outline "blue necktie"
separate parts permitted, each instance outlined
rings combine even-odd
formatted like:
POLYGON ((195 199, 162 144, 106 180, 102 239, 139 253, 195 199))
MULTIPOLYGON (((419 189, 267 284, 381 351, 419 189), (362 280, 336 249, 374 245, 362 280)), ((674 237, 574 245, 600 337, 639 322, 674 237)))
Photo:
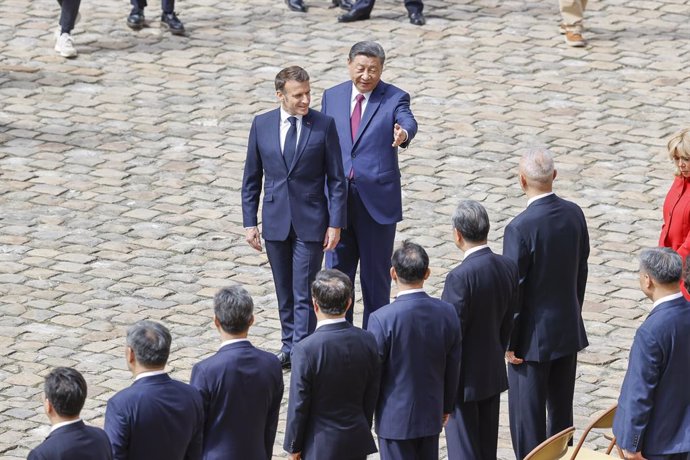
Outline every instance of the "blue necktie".
POLYGON ((283 154, 284 160, 288 169, 290 168, 296 152, 297 134, 296 123, 297 119, 293 116, 289 116, 288 120, 291 126, 288 130, 283 148, 283 154))

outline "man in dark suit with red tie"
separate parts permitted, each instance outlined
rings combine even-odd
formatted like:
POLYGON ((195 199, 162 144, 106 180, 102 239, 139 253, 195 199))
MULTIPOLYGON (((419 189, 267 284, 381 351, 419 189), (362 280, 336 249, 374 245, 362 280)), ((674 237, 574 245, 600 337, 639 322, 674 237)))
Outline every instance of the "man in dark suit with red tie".
POLYGON ((690 393, 687 383, 690 366, 690 303, 685 299, 679 289, 683 266, 680 256, 669 248, 650 248, 641 251, 639 279, 641 290, 653 303, 653 308, 636 333, 630 352, 627 371, 622 386, 613 426, 617 444, 622 450, 627 460, 690 460, 690 393))
POLYGON ((52 426, 49 436, 38 446, 29 453, 27 460, 111 460, 112 456, 110 443, 106 434, 102 429, 85 425, 79 416, 87 395, 87 384, 82 375, 74 369, 65 367, 59 367, 54 369, 46 376, 44 386, 44 408, 52 426))
POLYGON ((191 386, 171 378, 164 370, 170 353, 171 333, 161 324, 144 319, 127 330, 126 362, 135 379, 131 386, 120 391, 109 399, 106 407, 104 428, 111 442, 114 460, 201 460, 204 416, 202 399, 198 391, 191 386))
POLYGON ((376 432, 378 436, 381 460, 439 460, 439 435, 454 406, 460 369, 461 341, 460 326, 456 312, 451 305, 439 299, 433 298, 424 292, 424 282, 430 274, 428 255, 422 247, 406 240, 393 254, 391 274, 398 287, 398 294, 395 300, 370 315, 368 329, 375 336, 382 365, 382 382, 376 410, 376 432))
MULTIPOLYGON (((347 205, 347 225, 334 252, 326 254, 326 267, 338 269, 348 275, 353 283, 359 265, 364 310, 362 327, 366 329, 369 314, 390 301, 390 260, 393 250, 397 222, 402 220, 401 182, 398 161, 398 147, 407 148, 417 132, 417 123, 410 109, 410 95, 402 90, 381 80, 385 57, 384 50, 377 42, 357 42, 350 50, 347 63, 351 79, 325 91, 322 100, 322 112, 335 120, 342 156, 344 171, 348 178, 347 205)), ((351 323, 353 314, 351 309, 346 316, 351 323)))
POLYGON ((352 301, 352 286, 348 277, 337 270, 325 270, 318 273, 312 287, 314 307, 318 321, 316 332, 294 346, 284 446, 291 460, 365 460, 368 454, 376 452, 376 446, 371 433, 371 425, 379 388, 381 371, 375 339, 370 333, 353 326, 345 320, 345 314, 352 301))
POLYGON ((263 201, 262 222, 267 254, 273 275, 281 323, 282 347, 278 355, 283 367, 290 368, 290 354, 293 346, 313 331, 315 324, 309 292, 311 283, 322 264, 323 252, 333 250, 339 242, 341 230, 346 224, 346 188, 336 127, 333 119, 309 108, 311 98, 309 76, 304 69, 294 66, 280 70, 275 79, 276 92, 281 107, 257 116, 253 121, 249 137, 242 189, 243 224, 246 230, 246 239, 250 246, 258 251, 262 249, 257 217, 263 180, 263 201))
POLYGON ((508 362, 509 396, 509 415, 513 447, 518 459, 522 459, 534 448, 547 438, 573 425, 573 401, 577 360, 577 353, 588 345, 582 314, 588 270, 589 240, 587 226, 583 212, 575 203, 560 198, 553 193, 553 181, 556 176, 552 154, 546 148, 528 151, 521 159, 519 166, 519 182, 528 199, 528 207, 510 222, 505 229, 503 254, 517 264, 519 273, 519 298, 514 309, 514 325, 506 358, 508 362))
POLYGON ((442 299, 454 305, 460 320, 462 335, 462 353, 460 375, 455 408, 446 427, 446 436, 449 459, 496 460, 499 422, 500 394, 509 387, 504 360, 513 320, 512 309, 517 300, 518 286, 518 268, 512 260, 492 252, 487 243, 490 226, 488 215, 482 204, 468 199, 458 205, 452 217, 455 245, 464 252, 464 260, 447 275, 443 290, 442 299))
POLYGON ((277 428, 280 406, 283 393, 283 381, 280 361, 272 354, 255 348, 247 338, 249 328, 254 322, 252 297, 241 285, 220 289, 214 297, 214 323, 223 341, 217 353, 193 366, 190 384, 199 390, 203 400, 205 417, 203 443, 203 460, 241 459, 246 460, 271 460, 277 428))

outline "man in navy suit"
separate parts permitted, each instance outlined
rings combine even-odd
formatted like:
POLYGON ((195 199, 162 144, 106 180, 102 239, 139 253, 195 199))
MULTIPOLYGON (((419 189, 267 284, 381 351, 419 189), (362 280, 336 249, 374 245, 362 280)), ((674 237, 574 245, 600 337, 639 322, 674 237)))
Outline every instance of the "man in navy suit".
POLYGON ((512 260, 492 252, 487 243, 490 224, 488 214, 482 205, 476 201, 468 200, 460 203, 453 214, 454 240, 457 247, 464 252, 464 260, 447 275, 442 296, 443 300, 453 304, 460 319, 462 334, 462 352, 460 374, 455 408, 446 427, 446 435, 449 458, 471 460, 496 460, 499 422, 500 393, 509 388, 504 359, 512 325, 512 308, 517 301, 518 285, 518 268, 512 260))
POLYGON ((517 263, 519 274, 519 298, 514 309, 514 325, 507 353, 509 388, 509 415, 513 447, 518 459, 522 459, 535 447, 547 438, 573 425, 573 400, 577 360, 577 353, 588 345, 582 314, 588 269, 589 241, 587 226, 583 212, 576 204, 562 199, 553 193, 552 188, 556 173, 551 153, 547 149, 531 150, 521 158, 519 166, 519 182, 528 199, 527 209, 518 215, 505 229, 503 255, 517 263))
POLYGON ((38 446, 29 453, 27 460, 111 460, 112 456, 110 443, 106 434, 102 429, 85 425, 79 416, 87 395, 87 385, 82 375, 74 369, 65 367, 59 367, 54 369, 46 376, 44 384, 44 410, 52 425, 49 436, 38 446))
POLYGON ((639 279, 641 290, 653 303, 653 309, 637 331, 631 348, 627 371, 622 386, 613 426, 618 446, 623 450, 626 460, 690 460, 690 392, 687 384, 690 360, 690 302, 684 299, 679 287, 683 266, 680 256, 669 248, 652 248, 641 251, 639 279))
POLYGON ((281 107, 255 117, 250 131, 242 189, 243 224, 246 229, 246 239, 250 246, 258 251, 262 249, 257 217, 263 178, 264 193, 262 217, 264 239, 276 289, 282 333, 282 348, 278 355, 284 368, 290 367, 290 353, 294 345, 314 330, 315 323, 309 294, 310 284, 321 267, 324 251, 332 251, 339 241, 341 228, 346 224, 346 186, 336 128, 333 119, 309 108, 310 98, 309 76, 304 69, 295 66, 282 69, 276 76, 275 85, 281 107))
MULTIPOLYGON (((417 124, 410 109, 410 95, 400 89, 381 80, 385 56, 383 48, 376 42, 359 42, 351 48, 348 59, 348 68, 351 79, 325 91, 322 101, 322 112, 334 118, 339 138, 345 174, 348 178, 347 207, 347 225, 334 252, 326 254, 326 266, 347 273, 353 284, 359 263, 364 310, 362 327, 366 329, 369 314, 390 301, 390 260, 393 250, 397 222, 402 220, 401 182, 398 161, 398 147, 407 148, 417 131, 417 124)), ((351 308, 346 317, 352 323, 353 313, 351 308)))
POLYGON ((439 435, 454 406, 460 369, 461 340, 459 319, 452 305, 431 297, 423 291, 424 282, 430 275, 428 255, 422 247, 406 240, 393 254, 391 275, 398 288, 396 300, 372 313, 369 318, 368 329, 375 336, 382 365, 382 380, 376 411, 376 432, 378 436, 381 460, 437 460, 439 455, 439 435))
POLYGON ((375 339, 369 332, 356 328, 345 320, 345 314, 352 301, 352 286, 348 277, 337 270, 325 270, 318 273, 312 287, 314 309, 318 320, 316 331, 310 336, 296 345, 293 350, 293 361, 284 446, 291 460, 365 460, 368 454, 376 452, 376 447, 370 431, 380 383, 380 366, 375 339))
POLYGON ((214 297, 214 323, 223 341, 217 353, 193 366, 190 384, 199 390, 203 399, 205 416, 203 443, 203 460, 241 459, 246 460, 271 460, 283 390, 283 380, 280 362, 273 354, 254 348, 247 338, 249 328, 254 322, 252 297, 242 286, 233 286, 219 290, 214 297))
POLYGON ((198 391, 189 385, 170 378, 164 369, 170 353, 171 336, 167 328, 156 322, 145 320, 134 324, 127 332, 126 360, 129 369, 135 377, 134 383, 111 397, 107 403, 104 428, 111 442, 114 460, 200 460, 202 456, 202 443, 204 416, 202 399, 198 391))

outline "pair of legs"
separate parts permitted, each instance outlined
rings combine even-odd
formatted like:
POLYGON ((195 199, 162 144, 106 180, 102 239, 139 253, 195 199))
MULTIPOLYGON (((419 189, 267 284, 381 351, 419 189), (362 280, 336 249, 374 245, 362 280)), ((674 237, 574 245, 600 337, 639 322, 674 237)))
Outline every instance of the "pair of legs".
POLYGON ((542 362, 526 361, 518 365, 508 364, 509 396, 509 415, 512 443, 517 459, 521 460, 534 448, 549 437, 573 425, 573 402, 577 360, 577 354, 575 353, 554 360, 542 362))
POLYGON ((392 440, 379 437, 379 454, 381 460, 438 460, 439 456, 439 435, 403 440, 392 440))
POLYGON ((587 0, 559 0, 559 7, 561 14, 564 28, 573 32, 581 34, 582 32, 583 14, 587 4, 587 0))
MULTIPOLYGON (((380 224, 372 218, 362 201, 354 181, 349 183, 348 192, 348 217, 347 228, 341 231, 341 239, 335 250, 326 253, 326 267, 337 269, 348 275, 353 284, 359 263, 362 295, 364 308, 362 328, 366 329, 370 313, 390 302, 390 292, 391 284, 390 269, 396 228, 396 224, 380 224)), ((353 307, 345 314, 348 321, 353 323, 353 307)))
POLYGON ((479 401, 458 402, 446 426, 446 436, 449 459, 478 460, 497 460, 497 444, 499 423, 500 393, 489 398, 479 401))
MULTIPOLYGON (((422 0, 405 0, 405 7, 410 15, 411 14, 422 13, 424 6, 422 0)), ((361 11, 366 13, 370 13, 373 9, 376 0, 358 0, 353 6, 353 10, 361 11)))
POLYGON ((61 30, 61 34, 65 33, 70 34, 74 28, 79 11, 81 0, 58 0, 61 10, 60 18, 59 22, 61 30))
POLYGON ((282 345, 281 351, 289 355, 293 345, 308 336, 315 329, 316 323, 310 292, 311 285, 322 265, 323 253, 323 242, 309 242, 299 239, 293 229, 285 241, 265 241, 266 249, 273 276, 279 308, 279 313, 281 325, 282 345))
MULTIPOLYGON (((175 4, 174 0, 162 0, 161 4, 163 13, 169 14, 174 12, 174 8, 175 4)), ((137 8, 143 10, 147 5, 147 0, 129 0, 133 8, 137 8)))

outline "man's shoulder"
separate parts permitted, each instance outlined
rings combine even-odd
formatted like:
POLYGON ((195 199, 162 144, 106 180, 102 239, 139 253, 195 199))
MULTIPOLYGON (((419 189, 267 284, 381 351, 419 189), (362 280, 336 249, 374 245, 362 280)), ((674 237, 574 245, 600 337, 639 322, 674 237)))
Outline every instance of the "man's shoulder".
POLYGON ((352 87, 352 83, 350 80, 346 80, 329 88, 324 91, 324 97, 327 96, 331 96, 338 93, 338 92, 342 92, 352 87))
POLYGON ((270 110, 256 115, 254 119, 255 123, 259 124, 275 118, 280 116, 279 114, 280 110, 279 108, 275 108, 275 109, 270 110))

